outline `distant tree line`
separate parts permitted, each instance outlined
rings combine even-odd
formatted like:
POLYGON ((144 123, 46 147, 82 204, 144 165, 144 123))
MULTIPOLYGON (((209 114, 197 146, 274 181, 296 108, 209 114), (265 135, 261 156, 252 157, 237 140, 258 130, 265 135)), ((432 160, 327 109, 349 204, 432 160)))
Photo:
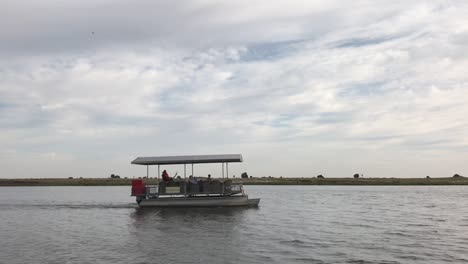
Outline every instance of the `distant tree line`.
MULTIPOLYGON (((249 176, 246 171, 241 174, 241 178, 246 179, 250 177, 251 179, 252 177, 253 176, 249 176)), ((355 173, 353 176, 353 178, 358 179, 363 177, 363 174, 355 173)), ((459 174, 455 174, 451 177, 456 178, 463 178, 465 177, 459 174)), ((326 178, 321 174, 320 174, 313 178, 326 178)), ((276 178, 271 176, 266 177, 264 176, 260 178, 276 178)), ((281 179, 284 177, 282 176, 278 177, 281 179)), ((430 178, 430 176, 426 176, 425 178, 430 178)), ((120 176, 115 175, 118 177, 120 176)))

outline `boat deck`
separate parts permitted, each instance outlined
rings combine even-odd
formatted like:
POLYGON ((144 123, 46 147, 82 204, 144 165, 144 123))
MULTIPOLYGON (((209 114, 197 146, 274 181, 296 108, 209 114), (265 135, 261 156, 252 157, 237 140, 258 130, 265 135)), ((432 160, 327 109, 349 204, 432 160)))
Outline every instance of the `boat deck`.
POLYGON ((258 206, 260 199, 249 199, 247 195, 239 195, 235 196, 203 196, 181 197, 162 197, 145 199, 140 202, 138 206, 145 207, 149 206, 158 207, 224 207, 247 206, 258 206))

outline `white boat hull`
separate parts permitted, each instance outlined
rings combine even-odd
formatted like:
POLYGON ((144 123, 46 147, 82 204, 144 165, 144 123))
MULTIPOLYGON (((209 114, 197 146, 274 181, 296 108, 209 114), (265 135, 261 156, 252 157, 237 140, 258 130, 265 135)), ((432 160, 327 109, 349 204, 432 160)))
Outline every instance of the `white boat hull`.
POLYGON ((140 207, 225 207, 248 206, 257 206, 260 200, 261 199, 248 199, 247 195, 243 196, 204 196, 182 197, 161 197, 157 198, 143 199, 139 204, 140 207))

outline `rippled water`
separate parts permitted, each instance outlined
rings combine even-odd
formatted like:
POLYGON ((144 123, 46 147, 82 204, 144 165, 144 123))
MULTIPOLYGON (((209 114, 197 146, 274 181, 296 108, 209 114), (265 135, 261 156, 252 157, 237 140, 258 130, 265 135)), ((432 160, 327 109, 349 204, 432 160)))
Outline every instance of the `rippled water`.
POLYGON ((163 209, 137 208, 129 193, 129 187, 0 187, 0 263, 241 263, 461 263, 468 263, 468 186, 391 186, 385 187, 363 186, 245 186, 250 196, 262 198, 259 208, 244 209, 240 208, 163 209))

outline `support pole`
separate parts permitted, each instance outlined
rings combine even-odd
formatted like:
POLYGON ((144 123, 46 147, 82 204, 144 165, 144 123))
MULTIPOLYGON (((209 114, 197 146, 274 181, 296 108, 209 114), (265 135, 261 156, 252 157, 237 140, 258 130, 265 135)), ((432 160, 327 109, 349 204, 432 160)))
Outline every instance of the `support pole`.
POLYGON ((160 166, 158 163, 158 176, 157 174, 158 184, 159 184, 160 170, 160 166))
POLYGON ((226 174, 227 178, 229 178, 228 165, 227 161, 226 163, 226 174))
POLYGON ((158 191, 158 197, 160 193, 160 185, 159 184, 160 180, 159 182, 160 172, 160 164, 158 164, 158 173, 157 177, 158 191))
POLYGON ((184 164, 184 196, 187 196, 187 188, 186 173, 186 164, 184 164))
POLYGON ((192 162, 192 176, 195 177, 194 174, 194 164, 192 162))
POLYGON ((224 180, 224 161, 222 164, 222 177, 224 180))
MULTIPOLYGON (((150 184, 149 183, 148 181, 149 181, 148 177, 149 179, 149 165, 147 165, 147 172, 146 181, 146 185, 150 184)), ((149 196, 148 195, 145 190, 145 196, 149 196)), ((145 185, 145 189, 146 191, 146 187, 145 185)))

